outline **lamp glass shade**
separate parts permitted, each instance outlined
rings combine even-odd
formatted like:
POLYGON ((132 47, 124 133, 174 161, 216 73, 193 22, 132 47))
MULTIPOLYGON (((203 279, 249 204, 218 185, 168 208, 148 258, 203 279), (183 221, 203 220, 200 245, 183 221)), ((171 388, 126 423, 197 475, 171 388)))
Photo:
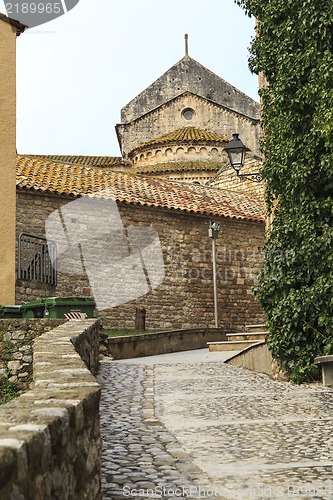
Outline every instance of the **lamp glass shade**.
POLYGON ((238 134, 233 134, 233 139, 229 142, 225 148, 224 148, 228 155, 231 166, 235 169, 238 174, 245 162, 245 156, 247 149, 246 147, 239 138, 238 134))

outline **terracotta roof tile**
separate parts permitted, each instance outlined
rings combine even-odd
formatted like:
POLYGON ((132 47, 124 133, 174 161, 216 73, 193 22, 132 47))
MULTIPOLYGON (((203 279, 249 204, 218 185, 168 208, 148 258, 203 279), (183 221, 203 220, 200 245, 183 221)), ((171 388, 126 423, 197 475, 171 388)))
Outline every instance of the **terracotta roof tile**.
POLYGON ((192 184, 163 180, 152 177, 116 172, 111 170, 79 165, 67 165, 63 163, 56 163, 45 158, 18 156, 17 163, 17 188, 56 193, 60 195, 69 195, 80 196, 87 195, 113 198, 117 201, 148 206, 164 208, 206 215, 258 221, 263 221, 263 205, 244 195, 230 191, 207 187, 196 184, 192 184))
POLYGON ((166 172, 183 172, 212 171, 217 171, 222 168, 226 164, 223 162, 202 161, 170 162, 172 161, 165 163, 161 163, 149 165, 139 166, 135 167, 132 171, 133 173, 152 174, 150 173, 158 174, 166 172))
POLYGON ((120 165, 128 165, 131 163, 122 159, 122 157, 104 156, 97 156, 75 155, 22 155, 23 157, 40 158, 44 158, 59 163, 63 163, 77 165, 82 165, 100 167, 112 167, 120 165))
POLYGON ((185 128, 178 129, 167 134, 160 136, 149 141, 136 147, 131 153, 132 154, 136 151, 146 147, 168 143, 199 142, 224 143, 228 143, 229 139, 214 132, 205 130, 200 128, 192 127, 183 127, 185 128))

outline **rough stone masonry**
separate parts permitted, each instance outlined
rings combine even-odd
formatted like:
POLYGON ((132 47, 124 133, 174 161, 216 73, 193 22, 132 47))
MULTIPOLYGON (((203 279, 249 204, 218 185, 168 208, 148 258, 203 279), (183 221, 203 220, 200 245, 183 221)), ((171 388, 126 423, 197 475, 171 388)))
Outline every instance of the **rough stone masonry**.
POLYGON ((21 500, 25 499, 44 500, 58 500, 81 499, 101 500, 100 467, 100 451, 101 445, 99 419, 99 410, 100 388, 94 377, 98 367, 99 327, 97 320, 85 320, 83 321, 71 321, 35 339, 34 356, 34 379, 32 388, 21 396, 0 407, 0 498, 4 500, 21 500))

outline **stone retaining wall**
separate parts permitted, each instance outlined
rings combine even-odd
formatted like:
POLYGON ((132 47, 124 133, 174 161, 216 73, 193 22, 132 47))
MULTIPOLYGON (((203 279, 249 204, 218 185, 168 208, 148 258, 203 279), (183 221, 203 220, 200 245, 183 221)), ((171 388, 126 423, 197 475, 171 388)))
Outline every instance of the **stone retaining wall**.
POLYGON ((27 389, 32 380, 33 366, 33 347, 34 339, 43 334, 64 323, 64 319, 2 319, 0 322, 0 378, 7 378, 11 382, 16 382, 20 389, 27 389))
POLYGON ((100 450, 101 446, 99 422, 99 410, 100 388, 88 366, 95 374, 98 366, 99 326, 95 319, 94 320, 71 321, 35 339, 33 362, 34 372, 32 389, 19 397, 0 407, 0 498, 4 500, 16 500, 32 499, 36 500, 101 499, 100 468, 100 450))
POLYGON ((252 345, 243 350, 226 361, 229 364, 240 367, 248 369, 255 372, 262 373, 272 376, 272 364, 273 360, 270 352, 268 349, 267 345, 264 341, 252 345))
POLYGON ((232 365, 248 369, 255 372, 267 374, 275 380, 284 381, 289 381, 289 378, 277 361, 273 359, 271 354, 265 341, 259 342, 248 347, 226 361, 226 363, 232 364, 232 365))
POLYGON ((137 357, 184 351, 189 350, 207 348, 207 342, 222 341, 227 340, 225 333, 220 329, 194 329, 192 330, 186 330, 170 331, 130 336, 125 336, 110 338, 102 335, 103 344, 100 353, 110 355, 115 359, 127 359, 137 357))

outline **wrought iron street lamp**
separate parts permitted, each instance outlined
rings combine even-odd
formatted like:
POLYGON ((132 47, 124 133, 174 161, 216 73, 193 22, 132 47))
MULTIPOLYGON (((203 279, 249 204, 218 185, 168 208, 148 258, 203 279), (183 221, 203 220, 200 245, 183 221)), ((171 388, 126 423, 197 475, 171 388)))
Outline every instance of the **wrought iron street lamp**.
POLYGON ((232 138, 224 149, 227 152, 231 166, 234 168, 238 177, 243 179, 247 179, 253 182, 262 182, 262 173, 258 172, 245 174, 240 173, 245 163, 246 152, 250 150, 245 146, 239 137, 240 134, 234 133, 232 138))

